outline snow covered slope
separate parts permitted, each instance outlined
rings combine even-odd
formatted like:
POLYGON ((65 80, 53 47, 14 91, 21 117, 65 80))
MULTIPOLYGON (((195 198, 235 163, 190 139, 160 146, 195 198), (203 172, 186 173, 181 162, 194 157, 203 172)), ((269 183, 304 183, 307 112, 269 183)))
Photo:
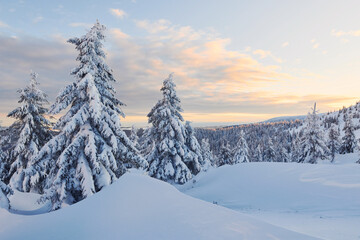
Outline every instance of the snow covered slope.
POLYGON ((337 155, 337 164, 319 164, 315 165, 309 164, 287 163, 247 163, 230 166, 224 166, 199 175, 194 179, 195 183, 191 182, 178 188, 185 193, 209 202, 213 202, 231 209, 251 215, 257 218, 282 227, 306 234, 326 239, 342 240, 347 239, 360 239, 360 165, 352 163, 344 164, 338 162, 354 162, 358 154, 337 155))
POLYGON ((127 173, 115 183, 98 193, 76 204, 48 214, 29 216, 11 214, 0 208, 0 239, 10 240, 15 239, 125 239, 157 239, 197 239, 238 239, 265 240, 269 239, 298 240, 316 239, 275 226, 252 218, 246 215, 184 195, 168 184, 137 173, 127 173))

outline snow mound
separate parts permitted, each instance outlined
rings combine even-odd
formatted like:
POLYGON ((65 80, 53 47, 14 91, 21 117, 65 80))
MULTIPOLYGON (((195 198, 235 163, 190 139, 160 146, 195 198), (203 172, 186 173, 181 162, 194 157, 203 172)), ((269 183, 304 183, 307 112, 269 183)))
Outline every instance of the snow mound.
POLYGON ((291 163, 247 163, 230 166, 225 166, 197 175, 193 181, 177 188, 191 196, 210 202, 215 202, 220 205, 244 213, 249 214, 258 219, 298 232, 326 239, 360 239, 360 164, 316 164, 318 165, 291 163))
POLYGON ((25 193, 14 190, 14 194, 9 197, 9 199, 11 203, 11 207, 10 211, 13 213, 25 215, 32 215, 46 213, 50 211, 51 209, 51 203, 48 201, 44 203, 39 203, 38 200, 39 200, 41 196, 40 194, 32 193, 25 193))
POLYGON ((0 208, 0 239, 38 239, 141 239, 217 239, 249 239, 253 240, 282 239, 286 240, 297 239, 305 240, 314 238, 284 229, 252 218, 246 215, 209 203, 191 197, 183 194, 168 184, 138 173, 127 173, 115 183, 98 193, 72 206, 47 214, 28 216, 11 214, 0 208))

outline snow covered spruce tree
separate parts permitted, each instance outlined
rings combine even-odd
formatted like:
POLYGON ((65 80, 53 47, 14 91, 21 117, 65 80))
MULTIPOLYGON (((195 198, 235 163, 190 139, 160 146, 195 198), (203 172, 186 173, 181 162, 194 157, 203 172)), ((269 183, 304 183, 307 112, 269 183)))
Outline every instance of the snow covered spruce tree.
POLYGON ((211 163, 207 160, 209 159, 204 159, 202 154, 201 147, 196 137, 195 138, 194 130, 189 121, 186 121, 185 127, 186 133, 186 145, 188 149, 186 156, 186 161, 184 162, 192 162, 196 163, 197 162, 201 165, 196 168, 206 171, 209 167, 211 163))
POLYGON ((0 208, 10 209, 10 205, 8 197, 13 194, 13 190, 10 187, 0 180, 0 208))
POLYGON ((200 170, 200 164, 197 158, 189 156, 191 150, 187 147, 186 143, 187 137, 182 115, 181 116, 182 109, 180 105, 180 100, 177 96, 175 89, 175 84, 172 78, 172 74, 170 74, 168 78, 164 80, 163 85, 161 89, 163 96, 152 109, 148 115, 148 122, 152 124, 149 134, 153 139, 154 146, 147 157, 149 164, 149 175, 162 180, 182 184, 191 179, 193 175, 197 174, 200 170))
POLYGON ((263 154, 263 148, 261 144, 262 143, 259 143, 254 151, 253 157, 253 161, 258 162, 262 162, 264 161, 263 154))
POLYGON ((224 139, 223 138, 221 145, 219 154, 218 158, 217 167, 219 167, 225 165, 233 165, 234 163, 233 152, 228 141, 224 139))
POLYGON ((47 103, 46 94, 37 88, 39 84, 37 81, 38 74, 33 71, 30 75, 30 84, 23 89, 19 90, 20 95, 20 99, 19 101, 22 105, 9 113, 8 116, 17 119, 16 123, 20 128, 19 138, 14 147, 10 151, 8 159, 9 171, 5 183, 9 183, 13 188, 22 191, 29 191, 30 179, 25 176, 26 169, 28 168, 32 157, 36 155, 42 146, 50 139, 51 135, 49 129, 50 122, 43 116, 48 110, 42 106, 47 103))
POLYGON ((215 159, 213 154, 210 148, 209 140, 204 138, 203 138, 201 142, 202 154, 204 160, 209 163, 209 166, 203 166, 203 168, 202 170, 206 171, 210 167, 215 165, 215 159))
POLYGON ((304 133, 300 142, 300 153, 299 157, 298 162, 303 163, 307 163, 316 164, 318 159, 325 159, 328 152, 328 148, 324 142, 324 138, 319 126, 317 113, 316 108, 316 104, 315 102, 313 110, 310 114, 309 112, 305 122, 304 133))
POLYGON ((352 121, 352 116, 347 113, 345 113, 344 116, 344 120, 345 124, 343 129, 344 133, 344 135, 342 138, 342 145, 340 151, 341 154, 352 153, 353 153, 356 146, 357 146, 354 131, 355 131, 354 128, 352 121))
POLYGON ((4 161, 6 161, 6 157, 7 157, 5 153, 2 150, 0 145, 0 181, 4 181, 4 180, 7 176, 6 162, 4 161))
POLYGON ((42 170, 42 174, 47 174, 49 180, 45 185, 45 193, 41 200, 51 199, 53 210, 60 208, 63 203, 70 204, 77 202, 99 191, 104 187, 112 183, 119 177, 126 172, 126 166, 141 167, 147 167, 147 163, 140 155, 126 135, 122 130, 119 115, 124 116, 120 106, 124 104, 115 97, 115 91, 111 84, 115 80, 111 70, 104 60, 106 55, 102 49, 102 42, 105 38, 104 33, 105 27, 97 21, 87 34, 79 38, 73 38, 67 41, 74 44, 79 52, 77 59, 80 65, 71 72, 76 80, 61 91, 50 109, 50 113, 55 114, 70 106, 69 110, 59 120, 55 126, 61 131, 45 145, 34 160, 37 166, 42 170))
POLYGON ((329 150, 331 161, 332 162, 334 161, 335 155, 335 154, 339 152, 340 146, 341 146, 339 138, 340 135, 338 130, 334 123, 332 124, 329 131, 328 136, 328 143, 327 145, 329 150))
POLYGON ((267 144, 265 146, 263 156, 263 161, 270 162, 275 162, 276 158, 276 155, 273 142, 271 138, 269 137, 268 136, 267 144))
POLYGON ((247 143, 245 139, 245 135, 243 130, 241 130, 238 137, 238 141, 235 148, 234 157, 234 162, 235 164, 239 163, 250 162, 249 153, 249 149, 247 143))
POLYGON ((129 137, 130 141, 132 142, 135 147, 135 148, 139 150, 140 149, 139 142, 138 129, 133 125, 131 129, 131 131, 129 137))

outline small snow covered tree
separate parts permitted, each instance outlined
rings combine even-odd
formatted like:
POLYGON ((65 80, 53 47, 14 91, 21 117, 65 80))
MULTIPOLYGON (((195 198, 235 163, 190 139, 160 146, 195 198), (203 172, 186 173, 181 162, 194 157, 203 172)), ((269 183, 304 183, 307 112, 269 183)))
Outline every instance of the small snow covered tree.
POLYGON ((336 126, 333 124, 332 124, 329 131, 328 136, 328 144, 327 144, 329 151, 331 159, 331 162, 333 162, 335 157, 335 154, 338 153, 341 146, 341 144, 339 138, 340 135, 338 130, 336 126))
POLYGON ((45 185, 45 193, 41 200, 51 200, 53 210, 60 208, 63 203, 70 204, 77 202, 99 191, 104 187, 112 183, 119 177, 126 172, 126 166, 138 167, 147 167, 147 163, 139 154, 121 127, 119 115, 124 116, 123 112, 119 107, 124 104, 115 97, 115 90, 111 84, 115 81, 111 68, 104 62, 105 54, 102 48, 102 42, 105 38, 104 33, 105 27, 97 21, 87 34, 79 38, 73 38, 67 41, 74 44, 79 52, 77 59, 79 65, 71 73, 76 79, 73 83, 64 88, 57 97, 55 102, 50 109, 50 113, 55 114, 70 106, 69 110, 59 119, 55 127, 61 131, 42 148, 34 159, 35 171, 39 169, 40 175, 48 175, 48 180, 45 185))
POLYGON ((133 125, 131 129, 131 130, 129 138, 131 142, 132 142, 135 147, 135 148, 139 150, 140 149, 139 142, 138 129, 133 125))
POLYGON ((263 155, 263 160, 267 162, 274 162, 276 157, 276 155, 273 143, 270 137, 269 137, 266 145, 265 146, 265 147, 263 155))
POLYGON ((290 158, 287 148, 285 147, 281 144, 277 144, 275 147, 275 161, 278 162, 290 162, 290 158))
POLYGON ((253 161, 256 162, 263 162, 263 149, 260 143, 259 143, 255 149, 253 156, 253 161))
POLYGON ((163 96, 152 109, 148 115, 148 121, 152 126, 148 134, 153 138, 154 146, 147 157, 149 164, 149 175, 162 180, 183 184, 192 178, 193 174, 197 174, 200 169, 200 164, 196 158, 189 158, 189 150, 186 144, 187 137, 182 115, 181 116, 182 109, 180 105, 180 100, 177 96, 175 89, 176 86, 172 78, 172 74, 170 74, 168 78, 164 80, 163 85, 161 89, 163 96))
POLYGON ((209 163, 209 166, 203 166, 203 170, 205 171, 212 166, 213 166, 217 163, 215 163, 215 159, 213 154, 210 148, 209 140, 204 138, 203 138, 201 142, 202 151, 202 155, 204 160, 205 161, 209 163))
POLYGON ((6 156, 4 152, 2 150, 0 145, 0 181, 2 181, 7 177, 6 160, 6 156))
POLYGON ((325 159, 328 153, 328 149, 324 142, 324 138, 319 126, 317 113, 316 108, 316 102, 313 109, 312 113, 308 113, 305 123, 304 133, 300 143, 300 154, 298 162, 316 164, 318 159, 325 159))
POLYGON ((15 189, 22 191, 29 191, 29 179, 25 177, 25 171, 29 166, 31 158, 36 155, 42 146, 50 139, 51 135, 49 129, 50 122, 43 116, 48 111, 42 105, 48 103, 45 93, 38 89, 37 73, 33 72, 32 71, 29 85, 23 89, 19 90, 20 95, 20 99, 19 101, 22 105, 9 113, 8 116, 17 119, 17 123, 20 128, 19 138, 15 145, 11 150, 8 158, 9 170, 8 175, 5 182, 10 184, 15 189))
POLYGON ((10 205, 8 197, 9 195, 13 194, 13 192, 11 188, 8 185, 4 184, 0 179, 0 208, 10 209, 10 205))
POLYGON ((342 144, 340 152, 341 154, 352 153, 354 152, 354 148, 356 147, 356 140, 354 132, 355 131, 354 128, 351 115, 349 116, 346 112, 344 115, 344 120, 345 124, 343 129, 344 133, 344 135, 342 138, 342 144))
POLYGON ((220 148, 220 152, 219 153, 217 166, 219 167, 225 165, 233 165, 234 163, 233 152, 228 142, 229 141, 223 140, 220 148))
POLYGON ((299 162, 300 154, 300 136, 299 138, 298 134, 294 134, 294 137, 291 144, 291 161, 294 162, 299 162))
POLYGON ((189 121, 186 121, 185 127, 186 133, 186 139, 185 143, 187 147, 187 150, 185 158, 185 163, 194 164, 199 164, 197 165, 192 167, 194 173, 197 174, 203 167, 208 168, 209 164, 203 157, 201 151, 201 147, 198 141, 195 136, 193 127, 191 125, 189 121))
POLYGON ((139 139, 139 144, 140 149, 139 150, 142 156, 147 156, 154 150, 155 146, 155 142, 152 135, 151 134, 152 128, 147 128, 145 129, 144 129, 143 133, 139 139))
POLYGON ((235 164, 239 163, 250 162, 249 153, 249 149, 247 143, 245 139, 245 135, 243 130, 241 130, 238 137, 238 141, 235 148, 234 157, 234 162, 235 164))

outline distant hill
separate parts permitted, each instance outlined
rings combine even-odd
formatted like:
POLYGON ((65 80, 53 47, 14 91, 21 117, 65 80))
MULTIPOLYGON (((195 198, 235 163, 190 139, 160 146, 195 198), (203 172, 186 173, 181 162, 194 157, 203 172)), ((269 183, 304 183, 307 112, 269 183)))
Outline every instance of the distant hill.
POLYGON ((287 121, 304 120, 306 117, 306 115, 300 115, 298 116, 286 116, 276 117, 263 121, 263 123, 269 123, 278 122, 287 121))

